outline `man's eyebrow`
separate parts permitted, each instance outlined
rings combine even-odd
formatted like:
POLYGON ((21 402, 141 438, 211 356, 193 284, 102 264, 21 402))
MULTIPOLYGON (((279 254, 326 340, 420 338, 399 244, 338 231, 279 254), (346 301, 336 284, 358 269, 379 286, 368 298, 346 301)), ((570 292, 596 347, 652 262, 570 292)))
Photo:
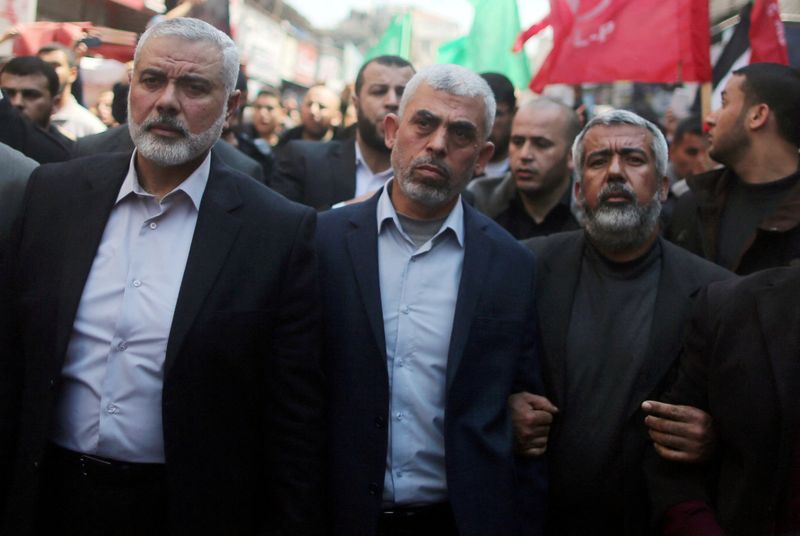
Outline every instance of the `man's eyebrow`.
MULTIPOLYGON (((647 157, 648 153, 644 149, 637 147, 623 147, 613 152, 616 152, 624 156, 626 155, 635 154, 641 155, 647 157)), ((603 157, 607 157, 611 155, 613 151, 609 148, 604 148, 588 153, 586 156, 587 160, 589 158, 602 156, 603 157)))
POLYGON ((426 119, 426 120, 438 123, 441 122, 441 119, 430 111, 423 109, 415 111, 412 117, 414 119, 426 119))
POLYGON ((448 123, 448 129, 452 130, 453 129, 458 129, 467 130, 471 132, 475 132, 478 130, 477 125, 469 121, 463 120, 456 120, 448 123))

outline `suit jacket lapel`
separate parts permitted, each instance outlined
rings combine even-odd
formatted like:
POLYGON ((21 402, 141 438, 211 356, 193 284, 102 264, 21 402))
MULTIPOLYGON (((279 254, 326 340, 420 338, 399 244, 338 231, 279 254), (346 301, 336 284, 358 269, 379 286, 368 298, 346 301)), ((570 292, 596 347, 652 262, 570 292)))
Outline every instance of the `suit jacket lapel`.
POLYGON ((337 144, 329 170, 330 174, 330 179, 328 182, 332 191, 332 195, 331 199, 339 199, 346 200, 354 197, 356 189, 355 139, 350 139, 337 144))
POLYGON ((346 240, 353 271, 357 280, 363 305, 378 348, 384 364, 386 363, 386 349, 380 288, 377 238, 377 203, 382 191, 381 189, 368 201, 358 206, 350 219, 352 229, 347 233, 346 240))
POLYGON ((220 161, 212 155, 211 168, 207 185, 201 203, 194 233, 176 305, 167 348, 164 368, 166 377, 182 345, 183 340, 193 323, 202 305, 227 257, 240 229, 241 221, 230 213, 243 203, 234 181, 228 180, 227 173, 221 169, 220 161))
POLYGON ((122 183, 126 175, 130 161, 130 154, 113 159, 101 169, 87 169, 87 176, 82 186, 77 189, 70 202, 73 223, 67 231, 65 238, 64 255, 59 286, 58 317, 56 339, 56 356, 63 357, 71 333, 80 299, 110 214, 122 183))
POLYGON ((472 208, 462 201, 464 212, 464 258, 455 311, 448 353, 447 372, 447 389, 448 393, 462 360, 480 294, 493 253, 493 243, 486 235, 486 224, 480 224, 476 219, 472 208))
POLYGON ((539 328, 539 333, 544 351, 542 367, 549 393, 556 405, 563 404, 566 374, 565 365, 567 338, 575 292, 579 280, 584 248, 584 238, 583 231, 576 231, 567 236, 554 238, 561 240, 558 252, 552 251, 543 259, 537 259, 537 279, 536 294, 539 328))

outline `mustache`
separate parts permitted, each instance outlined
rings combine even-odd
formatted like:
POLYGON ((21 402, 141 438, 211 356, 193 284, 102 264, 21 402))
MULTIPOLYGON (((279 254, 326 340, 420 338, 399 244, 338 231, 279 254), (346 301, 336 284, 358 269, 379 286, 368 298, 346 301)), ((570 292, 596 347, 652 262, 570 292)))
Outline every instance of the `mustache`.
POLYGON ((601 205, 611 197, 623 197, 635 203, 636 199, 636 195, 634 189, 626 183, 614 182, 616 183, 608 183, 604 186, 603 186, 598 194, 598 201, 601 205))
POLYGON ((415 159, 412 163, 411 168, 414 169, 421 166, 426 166, 435 167, 444 176, 448 178, 451 176, 451 171, 448 165, 443 160, 429 156, 425 156, 415 159))
POLYGON ((156 125, 170 128, 177 131, 184 136, 188 136, 188 127, 180 121, 174 117, 169 115, 159 114, 158 116, 145 119, 141 126, 144 131, 149 131, 156 125))

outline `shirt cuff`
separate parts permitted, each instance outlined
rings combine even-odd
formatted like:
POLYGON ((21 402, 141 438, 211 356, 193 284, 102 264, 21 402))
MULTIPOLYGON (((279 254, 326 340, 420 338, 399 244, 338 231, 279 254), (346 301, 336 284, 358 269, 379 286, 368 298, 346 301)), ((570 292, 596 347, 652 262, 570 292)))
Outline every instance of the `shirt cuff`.
POLYGON ((661 533, 665 536, 726 536, 717 521, 714 512, 706 502, 699 500, 681 502, 670 508, 664 515, 661 533))

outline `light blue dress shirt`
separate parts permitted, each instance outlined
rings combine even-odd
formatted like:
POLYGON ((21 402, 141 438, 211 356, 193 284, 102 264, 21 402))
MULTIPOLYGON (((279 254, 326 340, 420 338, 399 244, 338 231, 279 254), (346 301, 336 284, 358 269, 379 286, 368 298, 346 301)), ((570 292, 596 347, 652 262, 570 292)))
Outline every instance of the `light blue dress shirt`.
POLYGON ((161 401, 164 359, 174 311, 190 248, 200 205, 210 171, 210 154, 190 176, 160 201, 141 187, 134 165, 135 152, 106 226, 79 303, 62 372, 62 385, 56 405, 51 441, 70 450, 131 462, 164 463, 161 401))
POLYGON ((436 234, 418 249, 402 228, 389 195, 393 178, 382 193, 377 208, 379 276, 386 345, 387 364, 390 388, 389 443, 384 481, 383 507, 439 503, 447 500, 444 431, 447 360, 464 255, 463 209, 459 200, 436 234))

